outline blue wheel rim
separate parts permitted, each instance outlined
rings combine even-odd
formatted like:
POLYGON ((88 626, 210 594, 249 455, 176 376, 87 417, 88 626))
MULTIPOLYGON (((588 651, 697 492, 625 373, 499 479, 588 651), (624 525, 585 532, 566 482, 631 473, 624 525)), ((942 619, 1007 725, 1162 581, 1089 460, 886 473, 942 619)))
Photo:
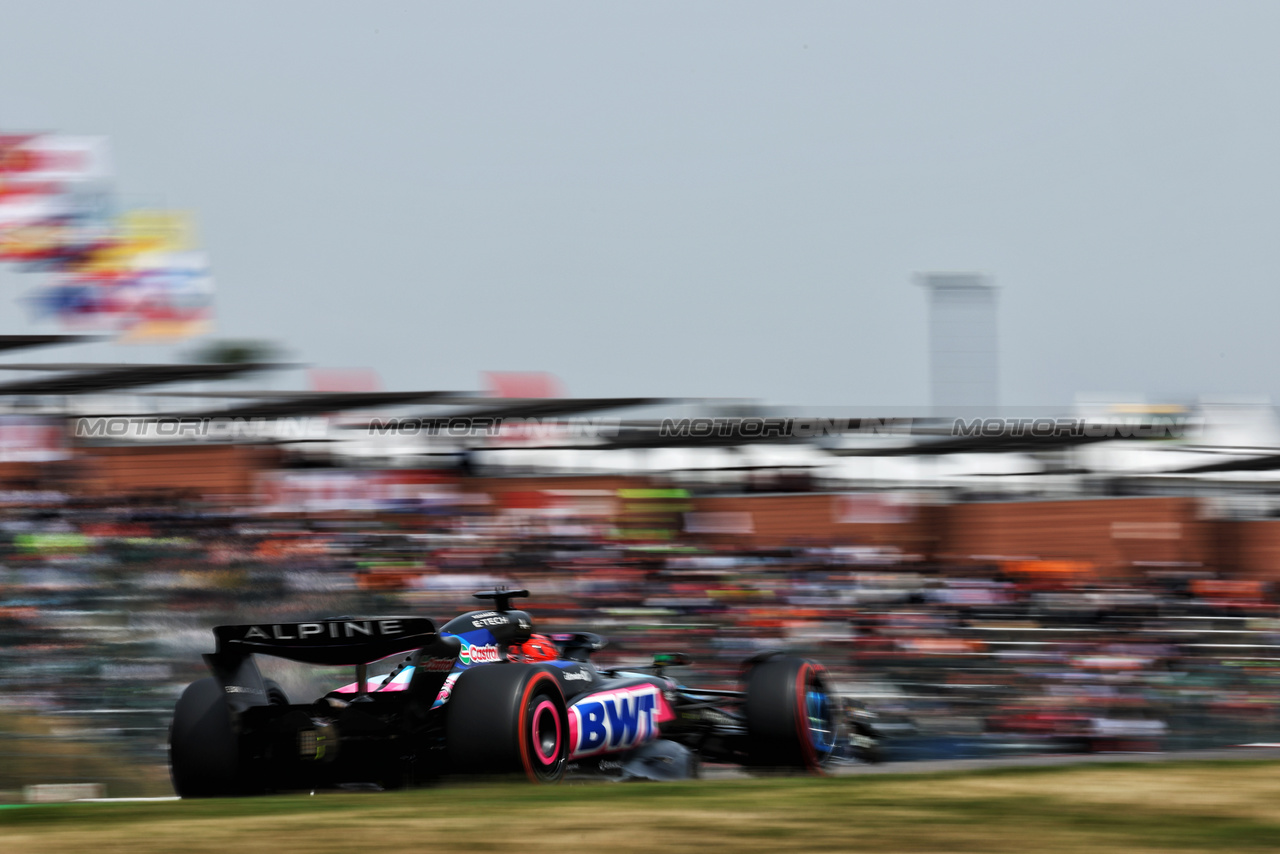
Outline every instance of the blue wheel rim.
POLYGON ((808 727, 812 744, 820 758, 824 758, 834 750, 836 738, 836 729, 831 700, 827 693, 818 686, 812 685, 806 693, 806 701, 805 706, 808 719, 808 727))

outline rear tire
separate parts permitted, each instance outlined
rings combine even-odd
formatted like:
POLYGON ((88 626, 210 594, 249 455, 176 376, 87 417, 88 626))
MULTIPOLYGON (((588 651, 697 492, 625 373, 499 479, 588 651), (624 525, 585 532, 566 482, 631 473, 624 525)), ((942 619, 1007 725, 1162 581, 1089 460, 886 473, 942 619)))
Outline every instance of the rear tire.
POLYGON ((450 768, 454 773, 471 774, 523 773, 530 781, 537 783, 556 783, 562 778, 570 751, 567 707, 557 679, 547 668, 526 664, 502 663, 481 666, 465 671, 454 684, 446 709, 446 745, 450 768))
POLYGON ((797 769, 821 774, 834 755, 837 738, 837 711, 827 685, 824 668, 814 662, 801 659, 771 658, 754 665, 745 675, 745 713, 748 735, 748 764, 754 767, 797 769))
POLYGON ((205 678, 189 684, 178 701, 170 731, 169 747, 171 779, 176 793, 183 798, 228 796, 247 793, 242 780, 238 740, 233 730, 231 712, 225 701, 221 685, 214 678, 205 678))

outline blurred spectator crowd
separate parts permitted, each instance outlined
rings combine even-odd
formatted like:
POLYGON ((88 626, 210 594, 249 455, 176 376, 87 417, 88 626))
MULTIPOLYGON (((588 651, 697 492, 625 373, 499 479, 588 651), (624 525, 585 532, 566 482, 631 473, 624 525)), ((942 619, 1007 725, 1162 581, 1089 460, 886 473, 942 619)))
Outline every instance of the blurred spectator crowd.
MULTIPOLYGON (((1280 609, 1270 585, 1219 576, 1200 566, 1135 566, 1121 578, 1103 578, 1070 565, 932 560, 873 547, 784 545, 746 549, 676 537, 657 544, 618 540, 599 520, 553 527, 519 523, 476 507, 375 514, 262 515, 177 500, 81 501, 54 494, 34 494, 0 507, 0 751, 9 761, 0 789, 113 774, 90 762, 41 762, 69 741, 111 758, 110 769, 148 768, 162 781, 168 716, 184 685, 206 674, 199 653, 213 650, 212 626, 229 623, 297 621, 344 614, 416 614, 443 620, 477 606, 470 593, 500 584, 530 588, 526 607, 542 631, 595 630, 611 642, 597 657, 602 666, 643 664, 657 651, 689 652, 696 663, 681 677, 691 684, 733 687, 740 662, 759 650, 785 648, 825 662, 840 692, 878 713, 889 760, 1034 752, 1184 749, 1280 740, 1276 684, 1280 677, 1280 609)), ((308 700, 350 677, 346 672, 264 660, 262 668, 297 699, 308 700)), ((136 789, 108 782, 112 795, 136 789)))

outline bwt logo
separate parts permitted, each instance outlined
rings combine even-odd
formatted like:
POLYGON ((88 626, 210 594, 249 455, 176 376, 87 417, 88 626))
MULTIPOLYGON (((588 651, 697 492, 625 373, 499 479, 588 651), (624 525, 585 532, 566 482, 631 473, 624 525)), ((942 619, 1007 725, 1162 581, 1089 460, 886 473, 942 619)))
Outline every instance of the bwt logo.
POLYGON ((659 691, 655 686, 648 685, 591 695, 569 708, 570 739, 573 759, 595 754, 625 750, 652 740, 657 736, 656 717, 658 710, 659 691))

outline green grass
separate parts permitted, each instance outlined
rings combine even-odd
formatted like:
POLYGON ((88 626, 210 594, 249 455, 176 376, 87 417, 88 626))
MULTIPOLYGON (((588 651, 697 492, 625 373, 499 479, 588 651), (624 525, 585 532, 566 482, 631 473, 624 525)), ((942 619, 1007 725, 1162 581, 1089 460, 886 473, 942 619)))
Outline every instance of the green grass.
POLYGON ((142 767, 123 758, 110 746, 89 740, 59 735, 50 718, 37 715, 0 712, 0 792, 19 792, 26 784, 93 781, 105 783, 109 796, 152 796, 171 793, 166 769, 162 766, 142 767))
POLYGON ((367 846, 379 851, 558 852, 569 850, 710 852, 839 851, 876 852, 1272 852, 1280 847, 1280 762, 1187 762, 1116 764, 938 774, 867 775, 827 779, 794 778, 664 784, 612 784, 542 787, 519 783, 452 785, 400 793, 290 795, 253 799, 125 804, 47 806, 0 811, 0 850, 31 852, 76 851, 182 852, 346 852, 367 846))

